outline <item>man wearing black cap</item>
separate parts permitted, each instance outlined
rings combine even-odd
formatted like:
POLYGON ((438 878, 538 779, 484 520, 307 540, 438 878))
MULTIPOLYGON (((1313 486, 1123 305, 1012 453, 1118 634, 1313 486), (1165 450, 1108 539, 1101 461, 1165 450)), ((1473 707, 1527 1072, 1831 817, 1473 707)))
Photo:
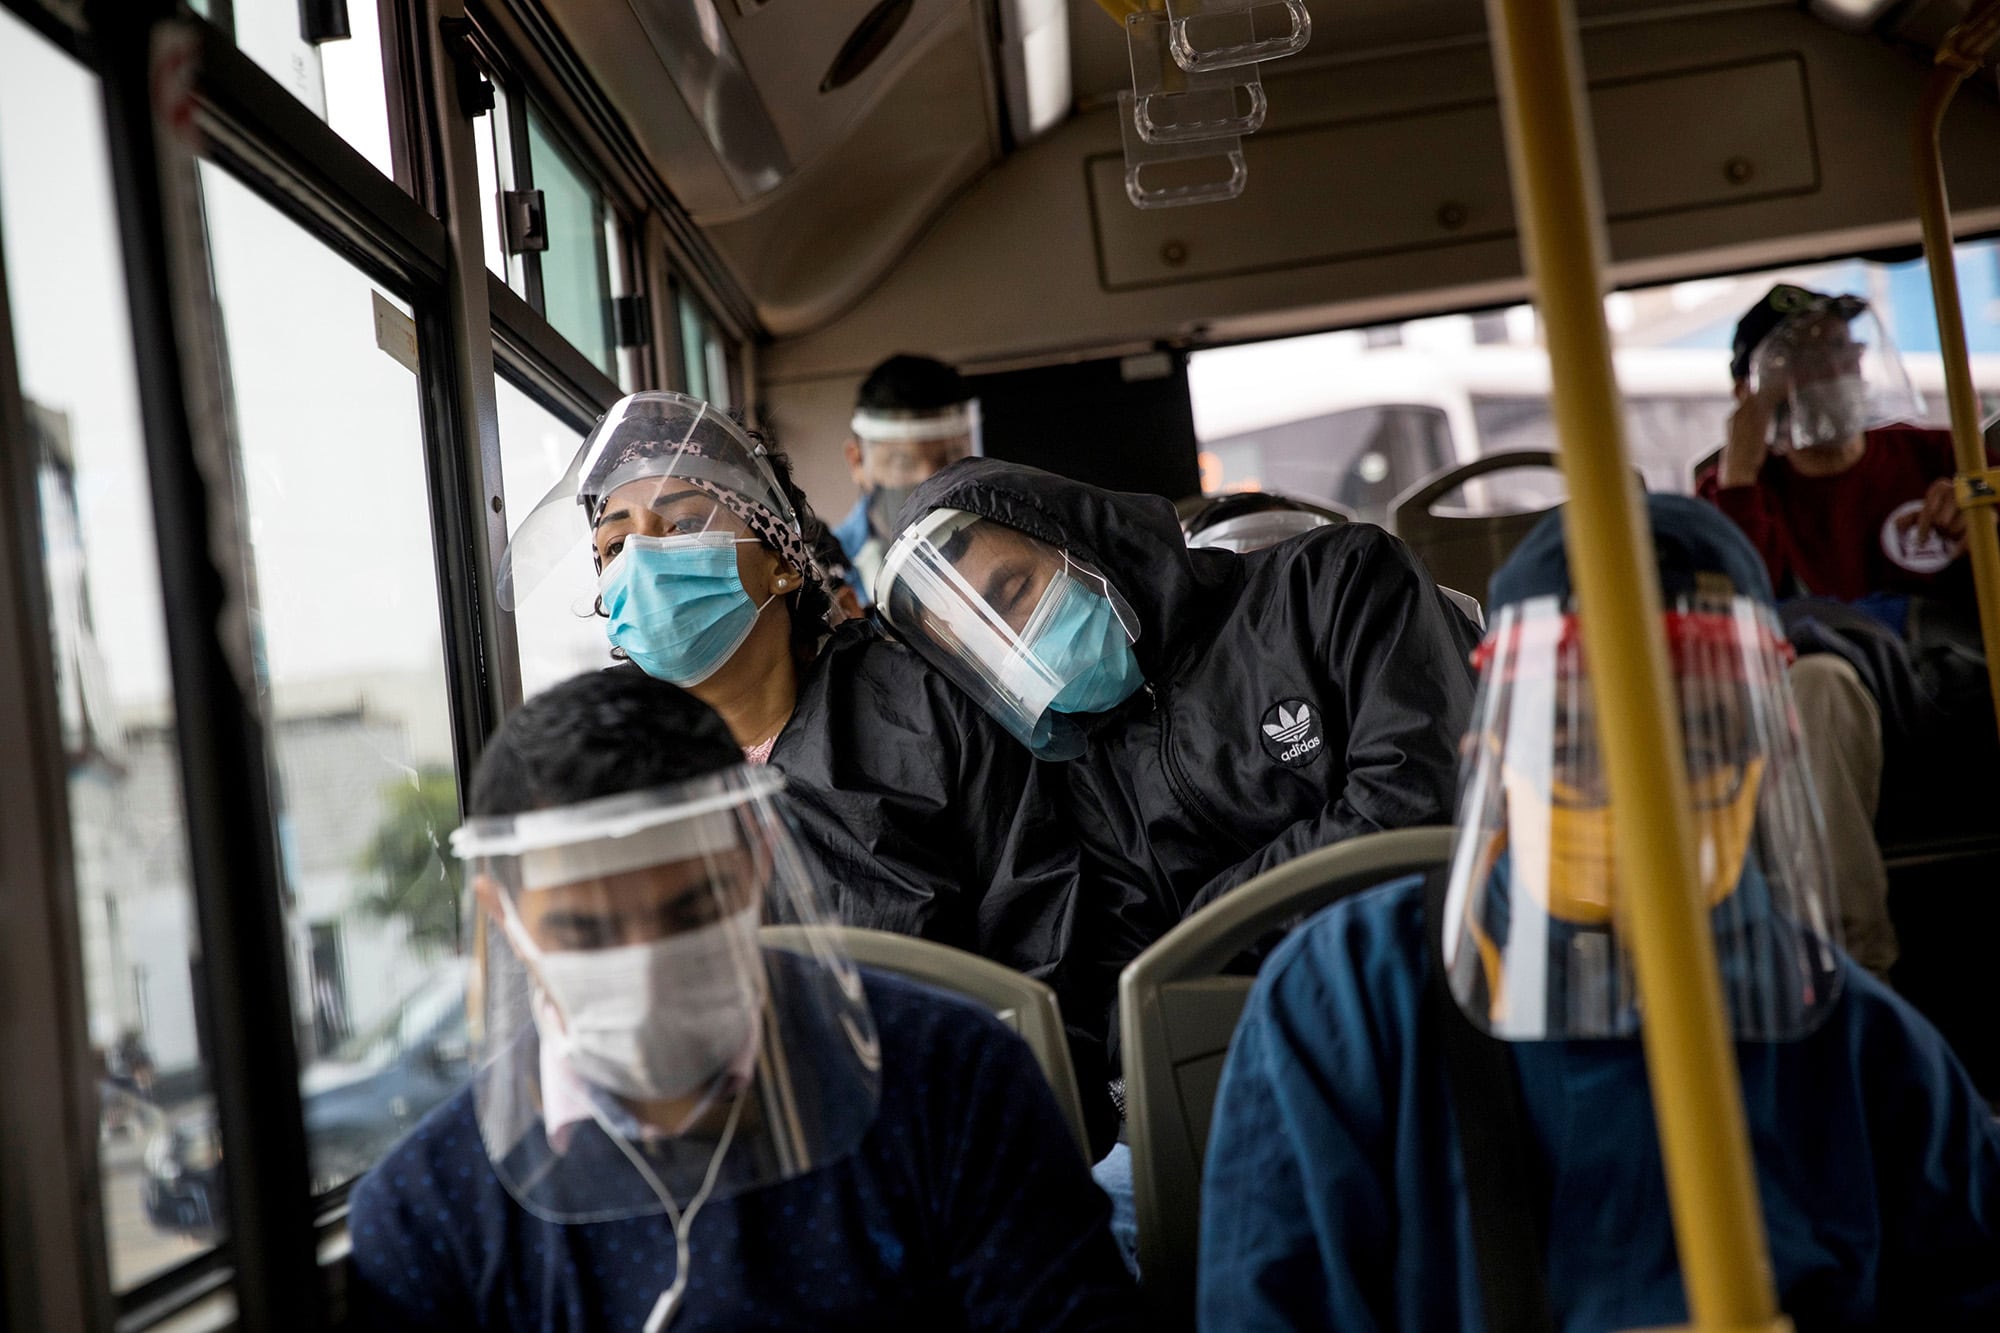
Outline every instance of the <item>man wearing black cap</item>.
POLYGON ((1992 734, 1972 620, 1969 561, 1962 559, 1965 522, 1952 493, 1956 464, 1949 433, 1906 424, 1922 409, 1866 300, 1780 283, 1742 317, 1735 332, 1731 367, 1738 404, 1718 466, 1700 478, 1697 489, 1751 539, 1785 607, 1786 626, 1802 656, 1790 671, 1811 754, 1814 786, 1834 845, 1835 892, 1855 959, 1885 978, 1900 951, 1888 908, 1888 877, 1875 830, 1910 836, 1952 826, 1959 816, 1948 798, 1956 784, 1939 778, 1936 757, 1941 736, 1992 734))
MULTIPOLYGON (((1731 369, 1738 403, 1718 466, 1699 480, 1700 495, 1720 508, 1751 538, 1780 596, 1801 594, 1853 602, 1876 595, 1940 594, 1955 598, 1969 589, 1963 550, 1964 520, 1953 497, 1954 460, 1949 433, 1905 424, 1919 405, 1865 301, 1780 283, 1743 316, 1735 331, 1731 369)), ((1882 611, 1900 633, 1906 605, 1889 601, 1882 611)))

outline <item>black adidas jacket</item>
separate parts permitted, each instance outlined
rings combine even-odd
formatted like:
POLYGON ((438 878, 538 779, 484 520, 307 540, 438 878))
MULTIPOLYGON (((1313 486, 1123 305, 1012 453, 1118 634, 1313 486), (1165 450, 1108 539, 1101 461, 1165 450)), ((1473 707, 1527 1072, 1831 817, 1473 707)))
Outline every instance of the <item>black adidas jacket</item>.
MULTIPOLYGON (((841 625, 803 676, 794 710, 773 747, 770 762, 786 776, 786 803, 800 841, 822 871, 821 882, 844 923, 920 937, 964 949, 1053 984, 1070 949, 1084 855, 1069 819, 1060 768, 1037 761, 991 718, 916 655, 865 621, 841 625)), ((1092 1137, 1100 1151, 1108 1149, 1117 1119, 1101 1091, 1105 1085, 1105 1015, 1084 1006, 1068 1018, 1071 1053, 1083 1088, 1092 1137)))
POLYGON ((1108 492, 998 460, 974 459, 950 467, 920 486, 902 512, 904 526, 937 507, 975 512, 1065 548, 1103 573, 1136 613, 1141 631, 1132 648, 1149 685, 1118 710, 1089 722, 1087 753, 1066 765, 1073 813, 1092 861, 1074 953, 1084 962, 1064 988, 1072 1003, 1109 1002, 1122 964, 1190 912, 1253 876, 1315 848, 1364 832, 1452 821, 1459 739, 1467 728, 1475 679, 1468 659, 1478 634, 1400 541, 1366 523, 1326 527, 1251 554, 1186 549, 1172 506, 1160 498, 1108 492))

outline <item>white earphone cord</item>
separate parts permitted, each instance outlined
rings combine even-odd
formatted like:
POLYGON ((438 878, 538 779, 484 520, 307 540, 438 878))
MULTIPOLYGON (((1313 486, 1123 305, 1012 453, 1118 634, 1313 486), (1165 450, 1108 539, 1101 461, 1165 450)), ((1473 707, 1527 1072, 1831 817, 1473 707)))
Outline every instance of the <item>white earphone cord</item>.
POLYGON ((690 1261, 688 1236, 696 1216, 712 1191, 736 1130, 745 1095, 739 1094, 731 1109, 722 1135, 700 1188, 684 1213, 676 1207, 671 1196, 650 1166, 622 1135, 612 1132, 592 1098, 590 1109, 601 1130, 609 1137, 646 1181, 663 1204, 674 1229, 676 1264, 673 1282, 660 1296, 644 1324, 643 1333, 662 1333, 670 1324, 687 1285, 690 1261))

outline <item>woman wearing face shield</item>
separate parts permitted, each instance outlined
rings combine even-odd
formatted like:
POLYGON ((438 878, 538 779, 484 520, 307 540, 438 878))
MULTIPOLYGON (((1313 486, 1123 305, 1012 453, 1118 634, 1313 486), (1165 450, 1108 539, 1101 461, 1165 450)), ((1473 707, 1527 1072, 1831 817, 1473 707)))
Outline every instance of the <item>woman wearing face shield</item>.
MULTIPOLYGON (((780 456, 705 403, 674 393, 646 392, 622 399, 587 437, 568 471, 518 530, 502 561, 499 594, 511 606, 562 560, 590 559, 598 573, 599 605, 614 652, 656 678, 684 687, 721 714, 749 761, 783 771, 802 839, 823 872, 837 910, 848 923, 933 939, 1053 982, 1069 948, 1080 858, 1045 774, 982 713, 919 659, 864 620, 838 624, 828 582, 812 548, 825 534, 780 456)), ((1072 1051, 1085 1088, 1106 1084, 1101 1027, 1073 1024, 1072 1051)), ((1116 1120, 1107 1098, 1086 1098, 1095 1138, 1108 1148, 1116 1120)))
POLYGON ((473 1084, 430 1116, 354 1189, 350 1220, 358 1323, 375 1330, 956 1327, 978 1329, 1126 1327, 1131 1290, 1105 1229, 1107 1213, 1030 1052, 989 1015, 934 991, 855 968, 825 926, 831 917, 775 803, 782 781, 772 769, 747 766, 722 721, 687 693, 634 671, 582 675, 529 701, 494 736, 473 783, 470 819, 452 838, 474 892, 473 1084), (759 940, 766 922, 789 927, 782 948, 759 940))

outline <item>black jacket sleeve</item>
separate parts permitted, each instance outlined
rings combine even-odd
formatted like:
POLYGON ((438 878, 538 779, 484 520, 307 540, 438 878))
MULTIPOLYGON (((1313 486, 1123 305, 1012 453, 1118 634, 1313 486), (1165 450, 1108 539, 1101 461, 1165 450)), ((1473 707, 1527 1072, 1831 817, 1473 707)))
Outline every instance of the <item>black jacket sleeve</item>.
POLYGON ((1459 740, 1469 722, 1475 681, 1469 658, 1477 642, 1477 629, 1437 588, 1414 554, 1396 538, 1370 528, 1370 536, 1321 551, 1332 556, 1311 572, 1302 615, 1309 617, 1323 702, 1339 701, 1346 719, 1345 780, 1323 809, 1292 823, 1255 853, 1213 877, 1189 903, 1190 913, 1258 874, 1315 849, 1371 831, 1451 822, 1459 740))
MULTIPOLYGON (((1063 989, 1058 972, 1071 946, 1081 874, 1080 846, 1064 803, 1061 771, 1043 764, 969 699, 905 648, 867 629, 842 634, 823 652, 772 757, 787 776, 788 798, 802 842, 820 867, 840 918, 850 924, 917 936, 975 953, 1063 989)), ((1116 1132, 1107 1106, 1098 1106, 1107 1077, 1101 1023, 1069 1014, 1072 1052, 1096 1139, 1116 1132)))

